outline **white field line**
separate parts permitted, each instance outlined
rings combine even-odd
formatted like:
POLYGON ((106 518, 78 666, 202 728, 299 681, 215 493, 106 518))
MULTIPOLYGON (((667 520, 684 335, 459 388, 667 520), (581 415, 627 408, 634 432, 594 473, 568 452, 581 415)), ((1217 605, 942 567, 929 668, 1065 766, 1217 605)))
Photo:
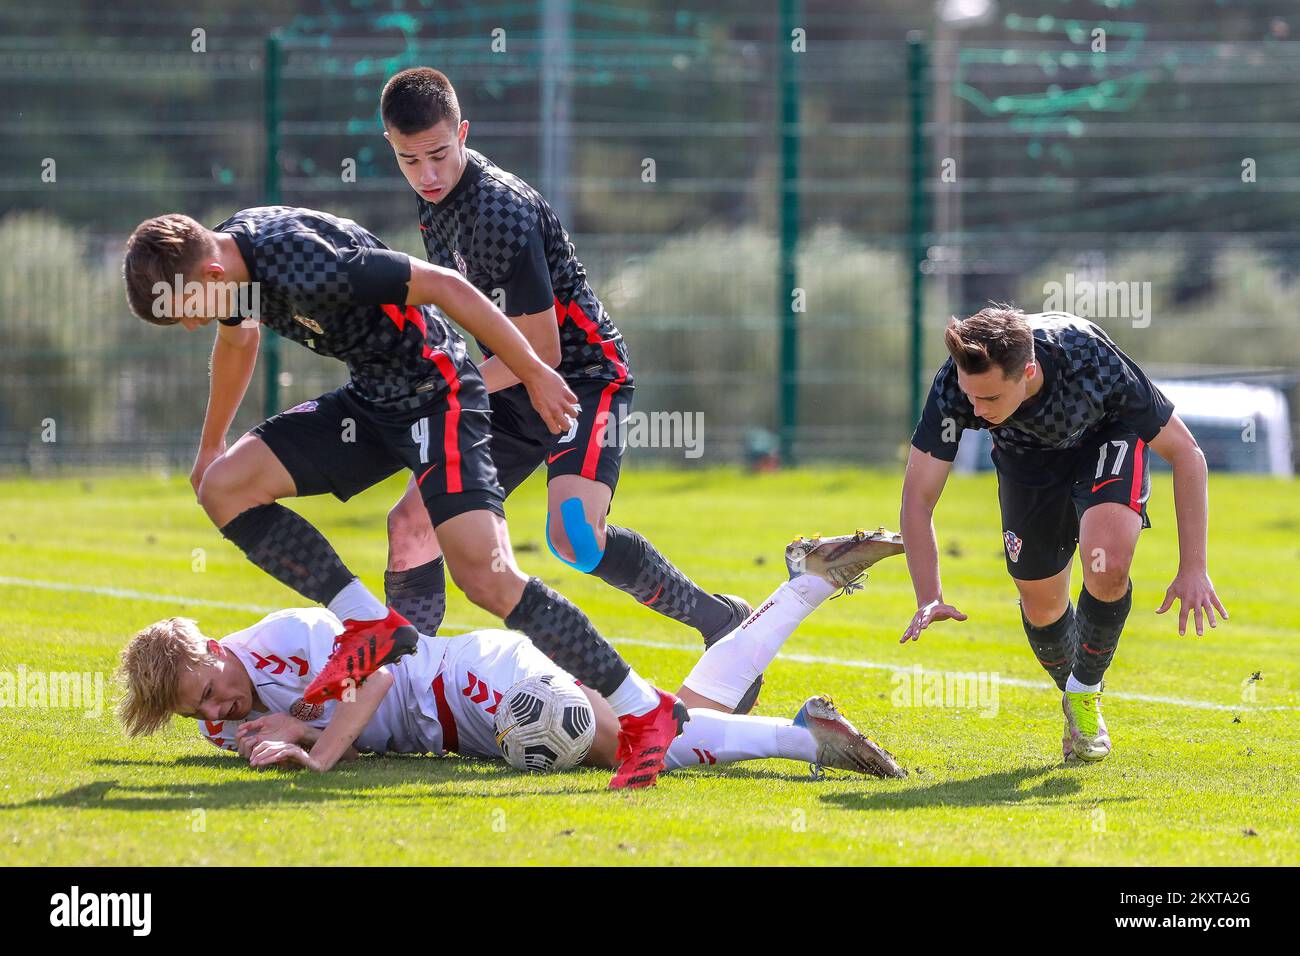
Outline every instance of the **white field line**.
MULTIPOLYGON (((7 586, 94 595, 121 599, 173 605, 188 605, 249 612, 264 615, 282 609, 278 607, 200 598, 14 577, 0 576, 0 585, 7 586)), ((1284 705, 1232 705, 1192 699, 1117 691, 1109 691, 1106 695, 1111 698, 1170 705, 1192 709, 1232 712, 1300 711, 1300 706, 1284 705)), ((914 673, 913 667, 874 661, 792 653, 779 653, 777 659, 798 663, 815 664, 898 673, 914 673)), ((624 637, 611 638, 614 644, 699 654, 699 645, 688 645, 624 637)), ((1055 685, 1048 682, 998 676, 998 684, 1037 690, 1055 690, 1055 685)), ((471 630, 475 625, 444 622, 448 628, 471 630)))

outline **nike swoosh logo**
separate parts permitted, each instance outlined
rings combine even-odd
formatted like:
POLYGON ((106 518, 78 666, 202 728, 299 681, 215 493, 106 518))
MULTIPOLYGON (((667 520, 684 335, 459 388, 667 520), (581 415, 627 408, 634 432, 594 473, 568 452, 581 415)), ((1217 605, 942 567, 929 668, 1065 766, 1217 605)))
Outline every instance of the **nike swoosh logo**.
POLYGON ((553 463, 560 458, 569 453, 578 449, 575 448, 571 448, 557 454, 548 456, 547 460, 548 464, 553 463))
POLYGON ((1121 480, 1122 476, 1113 478, 1098 484, 1094 484, 1091 491, 1094 493, 1103 487, 1113 482, 1121 480))

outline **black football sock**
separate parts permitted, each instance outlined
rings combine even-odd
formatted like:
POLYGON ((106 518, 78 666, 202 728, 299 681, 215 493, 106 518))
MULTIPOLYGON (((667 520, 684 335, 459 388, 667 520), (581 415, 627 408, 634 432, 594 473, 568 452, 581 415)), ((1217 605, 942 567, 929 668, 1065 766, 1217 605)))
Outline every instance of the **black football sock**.
POLYGON ((444 618, 447 600, 443 557, 440 556, 420 566, 400 571, 384 571, 385 603, 413 624, 420 633, 429 636, 435 636, 444 618))
POLYGON ((344 565, 333 548, 317 529, 299 515, 277 503, 254 507, 241 513, 220 529, 221 534, 241 549, 250 561, 285 585, 314 602, 326 605, 353 580, 354 576, 344 565))
POLYGON ((523 632, 549 658, 583 684, 607 698, 616 691, 632 669, 618 653, 597 631, 585 614, 569 601, 534 577, 527 582, 519 602, 505 619, 506 627, 523 632))
POLYGON ((1076 641, 1076 614, 1072 604, 1067 604, 1067 608, 1062 617, 1050 625, 1038 627, 1030 623, 1022 611, 1022 623, 1032 650, 1040 664, 1063 692, 1073 664, 1076 641))
POLYGON ((604 554, 590 573, 633 596, 638 602, 710 636, 731 621, 734 610, 728 604, 703 591, 671 563, 649 542, 637 532, 617 526, 607 526, 604 554))
POLYGON ((1081 589, 1077 616, 1079 640, 1076 648, 1073 669, 1074 678, 1080 683, 1091 686, 1100 683, 1112 660, 1132 603, 1132 585, 1131 580, 1124 596, 1113 602, 1102 601, 1091 595, 1086 586, 1081 589))

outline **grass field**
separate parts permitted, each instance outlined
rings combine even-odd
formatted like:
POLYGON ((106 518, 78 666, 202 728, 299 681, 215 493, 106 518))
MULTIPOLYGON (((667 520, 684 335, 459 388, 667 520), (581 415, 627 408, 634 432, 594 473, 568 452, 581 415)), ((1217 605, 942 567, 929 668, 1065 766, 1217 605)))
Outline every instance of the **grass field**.
MULTIPOLYGON (((1300 860, 1300 653, 1300 609, 1296 607, 1300 514, 1295 484, 1216 477, 1212 482, 1211 573, 1232 620, 1202 638, 1177 636, 1175 619, 1152 614, 1177 565, 1171 489, 1167 475, 1157 477, 1151 518, 1136 560, 1134 611, 1108 679, 1107 713, 1117 750, 1103 766, 1061 766, 1059 700, 1028 651, 1003 563, 992 478, 954 478, 937 514, 948 598, 971 615, 967 624, 939 624, 914 645, 896 643, 914 608, 903 562, 876 568, 865 591, 822 607, 795 636, 772 669, 758 712, 789 716, 813 692, 829 693, 912 771, 904 782, 839 774, 815 782, 800 763, 772 761, 668 775, 655 791, 612 795, 601 771, 523 777, 499 763, 453 758, 368 758, 325 775, 279 770, 257 772, 200 740, 188 721, 143 742, 126 740, 107 706, 101 716, 50 706, 0 706, 0 865, 189 864, 1293 864, 1300 860), (995 708, 896 705, 897 667, 935 672, 986 671, 999 679, 995 708)), ((140 626, 179 612, 196 617, 207 634, 224 634, 300 599, 252 567, 206 521, 182 476, 0 481, 0 672, 111 672, 122 644, 140 626)), ((763 475, 632 470, 621 487, 613 518, 640 530, 705 586, 761 599, 783 578, 781 550, 794 533, 896 525, 898 475, 852 469, 763 475)), ((536 480, 511 499, 510 516, 521 563, 582 605, 646 677, 675 689, 701 650, 696 635, 552 559, 542 542, 543 492, 536 480)), ((382 584, 385 511, 401 490, 391 482, 349 503, 320 499, 299 503, 376 592, 382 584)), ((453 592, 446 633, 493 622, 453 592)))

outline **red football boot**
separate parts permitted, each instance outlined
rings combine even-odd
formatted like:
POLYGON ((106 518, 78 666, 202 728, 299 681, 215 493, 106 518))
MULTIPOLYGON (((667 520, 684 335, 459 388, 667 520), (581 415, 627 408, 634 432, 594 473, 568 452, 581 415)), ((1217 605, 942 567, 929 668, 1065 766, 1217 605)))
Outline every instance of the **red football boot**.
POLYGON ((335 640, 330 658, 303 694, 303 700, 309 704, 321 704, 328 700, 341 700, 345 689, 358 686, 381 667, 417 651, 419 635, 415 627, 396 611, 390 609, 387 617, 381 620, 360 621, 351 619, 344 621, 344 631, 335 640))
POLYGON ((659 706, 644 715, 620 717, 618 757, 619 766, 609 785, 610 789, 654 787, 658 776, 663 771, 667 751, 670 744, 682 731, 684 725, 689 719, 686 706, 674 695, 656 689, 660 700, 659 706))

